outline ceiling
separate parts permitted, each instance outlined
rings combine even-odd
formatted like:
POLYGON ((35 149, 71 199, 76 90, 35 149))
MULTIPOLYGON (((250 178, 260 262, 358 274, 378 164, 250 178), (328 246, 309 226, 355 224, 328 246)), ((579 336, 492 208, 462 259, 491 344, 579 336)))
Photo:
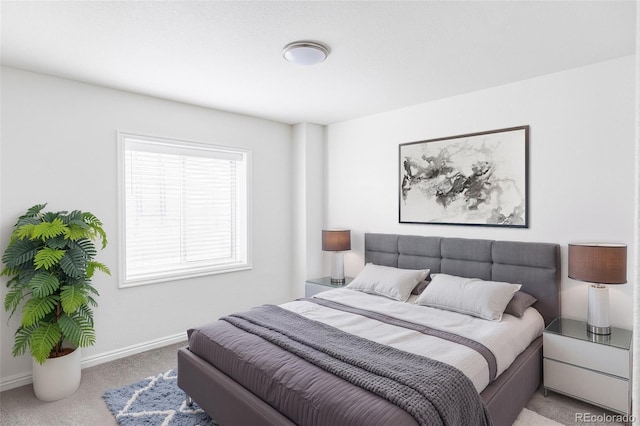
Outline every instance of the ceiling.
POLYGON ((636 1, 473 1, 203 1, 163 2, 113 1, 1 1, 1 62, 7 66, 223 110, 252 115, 291 124, 302 122, 328 124, 465 93, 635 53, 636 1), (310 39, 328 44, 331 52, 325 63, 304 68, 287 63, 280 53, 287 42, 310 39))

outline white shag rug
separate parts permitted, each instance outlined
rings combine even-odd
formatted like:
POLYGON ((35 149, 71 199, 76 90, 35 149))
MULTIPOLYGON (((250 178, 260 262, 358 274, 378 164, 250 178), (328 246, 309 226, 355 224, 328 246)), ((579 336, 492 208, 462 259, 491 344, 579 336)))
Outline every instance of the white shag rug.
POLYGON ((524 408, 515 421, 513 426, 564 426, 564 425, 525 408, 524 408))

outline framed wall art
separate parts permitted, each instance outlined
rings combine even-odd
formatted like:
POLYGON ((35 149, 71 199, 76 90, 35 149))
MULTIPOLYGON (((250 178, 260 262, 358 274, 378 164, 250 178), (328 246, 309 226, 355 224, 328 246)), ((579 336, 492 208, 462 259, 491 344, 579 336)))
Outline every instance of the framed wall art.
POLYGON ((401 144, 399 146, 399 223, 409 223, 511 227, 528 228, 528 159, 529 125, 401 144))

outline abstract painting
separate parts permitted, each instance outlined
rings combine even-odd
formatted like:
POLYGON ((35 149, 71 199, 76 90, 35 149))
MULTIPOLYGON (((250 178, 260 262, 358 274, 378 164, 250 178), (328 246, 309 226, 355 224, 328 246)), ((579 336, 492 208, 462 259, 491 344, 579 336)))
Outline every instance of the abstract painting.
POLYGON ((399 223, 409 223, 511 227, 528 228, 528 152, 529 126, 522 126, 443 138, 400 144, 399 148, 400 170, 399 223))

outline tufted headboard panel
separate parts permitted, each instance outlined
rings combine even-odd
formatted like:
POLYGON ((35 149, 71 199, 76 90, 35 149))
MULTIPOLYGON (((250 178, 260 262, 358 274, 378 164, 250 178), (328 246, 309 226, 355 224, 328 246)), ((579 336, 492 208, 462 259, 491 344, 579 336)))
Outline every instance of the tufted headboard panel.
POLYGON ((430 269, 434 273, 444 273, 452 275, 521 284, 521 289, 539 299, 533 306, 543 315, 546 326, 555 318, 560 316, 560 248, 558 244, 526 242, 500 241, 477 239, 453 238, 367 233, 365 237, 365 263, 369 263, 406 269, 430 269))

